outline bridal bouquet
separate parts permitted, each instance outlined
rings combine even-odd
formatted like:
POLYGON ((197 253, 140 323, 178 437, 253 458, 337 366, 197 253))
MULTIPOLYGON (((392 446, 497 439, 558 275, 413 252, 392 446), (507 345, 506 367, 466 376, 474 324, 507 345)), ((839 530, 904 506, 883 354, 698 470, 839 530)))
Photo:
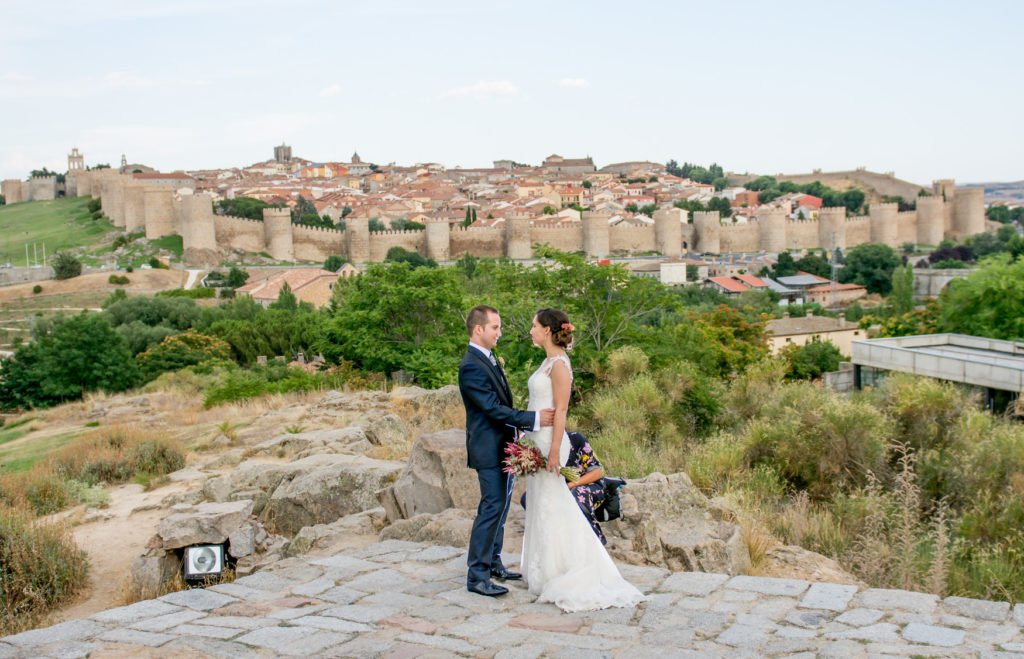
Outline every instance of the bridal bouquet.
MULTIPOLYGON (((524 437, 520 437, 514 442, 508 445, 505 450, 504 469, 505 473, 516 476, 527 476, 545 468, 547 461, 533 442, 524 437)), ((559 473, 570 482, 578 480, 581 476, 578 470, 568 467, 563 467, 559 473)))

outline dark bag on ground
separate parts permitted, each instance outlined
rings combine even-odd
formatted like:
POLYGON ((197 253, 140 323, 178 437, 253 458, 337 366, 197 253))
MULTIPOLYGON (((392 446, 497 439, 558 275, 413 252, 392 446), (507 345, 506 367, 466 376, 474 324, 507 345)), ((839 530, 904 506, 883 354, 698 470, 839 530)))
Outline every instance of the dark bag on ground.
POLYGON ((605 494, 603 503, 594 512, 596 520, 601 523, 611 521, 621 517, 621 503, 619 493, 620 488, 626 485, 626 480, 614 477, 603 477, 598 481, 604 489, 605 494))

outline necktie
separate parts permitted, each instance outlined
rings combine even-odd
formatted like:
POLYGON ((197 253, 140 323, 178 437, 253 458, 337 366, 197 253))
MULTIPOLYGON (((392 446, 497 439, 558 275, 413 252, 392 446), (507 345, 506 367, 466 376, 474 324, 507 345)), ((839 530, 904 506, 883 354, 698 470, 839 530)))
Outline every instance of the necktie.
POLYGON ((496 359, 492 352, 489 356, 490 361, 493 366, 497 367, 498 364, 496 359))

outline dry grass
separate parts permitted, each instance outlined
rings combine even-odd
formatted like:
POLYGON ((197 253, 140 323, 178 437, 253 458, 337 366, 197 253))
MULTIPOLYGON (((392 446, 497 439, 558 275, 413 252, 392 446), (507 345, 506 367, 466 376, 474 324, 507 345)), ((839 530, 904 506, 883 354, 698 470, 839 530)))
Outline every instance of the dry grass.
MULTIPOLYGON (((191 588, 190 584, 185 581, 180 571, 171 579, 164 582, 156 589, 140 584, 130 575, 123 581, 118 594, 118 604, 122 606, 133 604, 140 601, 156 598, 174 592, 182 591, 191 588)), ((218 579, 208 579, 200 585, 204 587, 234 582, 236 578, 234 570, 227 568, 218 579)))
POLYGON ((393 411, 405 424, 409 432, 404 441, 385 446, 374 447, 367 455, 375 459, 396 461, 406 459, 410 456, 413 445, 422 435, 454 428, 465 428, 466 419, 464 407, 460 399, 449 400, 446 404, 432 407, 420 404, 410 399, 397 399, 392 405, 393 411))
POLYGON ((88 564, 85 554, 77 547, 65 526, 36 520, 32 511, 19 507, 2 506, 0 510, 0 602, 0 635, 11 634, 40 625, 49 613, 71 600, 86 583, 88 564))

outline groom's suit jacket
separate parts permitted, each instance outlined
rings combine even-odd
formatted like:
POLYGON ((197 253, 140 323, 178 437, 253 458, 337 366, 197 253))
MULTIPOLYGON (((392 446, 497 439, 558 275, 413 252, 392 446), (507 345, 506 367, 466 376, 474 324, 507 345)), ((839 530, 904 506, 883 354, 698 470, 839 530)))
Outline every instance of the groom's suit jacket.
POLYGON ((504 458, 505 447, 515 439, 515 429, 533 430, 537 412, 527 412, 514 409, 511 391, 500 367, 491 364, 482 352, 470 347, 459 366, 459 386, 466 411, 466 434, 468 466, 474 469, 482 469, 500 467, 504 458))

